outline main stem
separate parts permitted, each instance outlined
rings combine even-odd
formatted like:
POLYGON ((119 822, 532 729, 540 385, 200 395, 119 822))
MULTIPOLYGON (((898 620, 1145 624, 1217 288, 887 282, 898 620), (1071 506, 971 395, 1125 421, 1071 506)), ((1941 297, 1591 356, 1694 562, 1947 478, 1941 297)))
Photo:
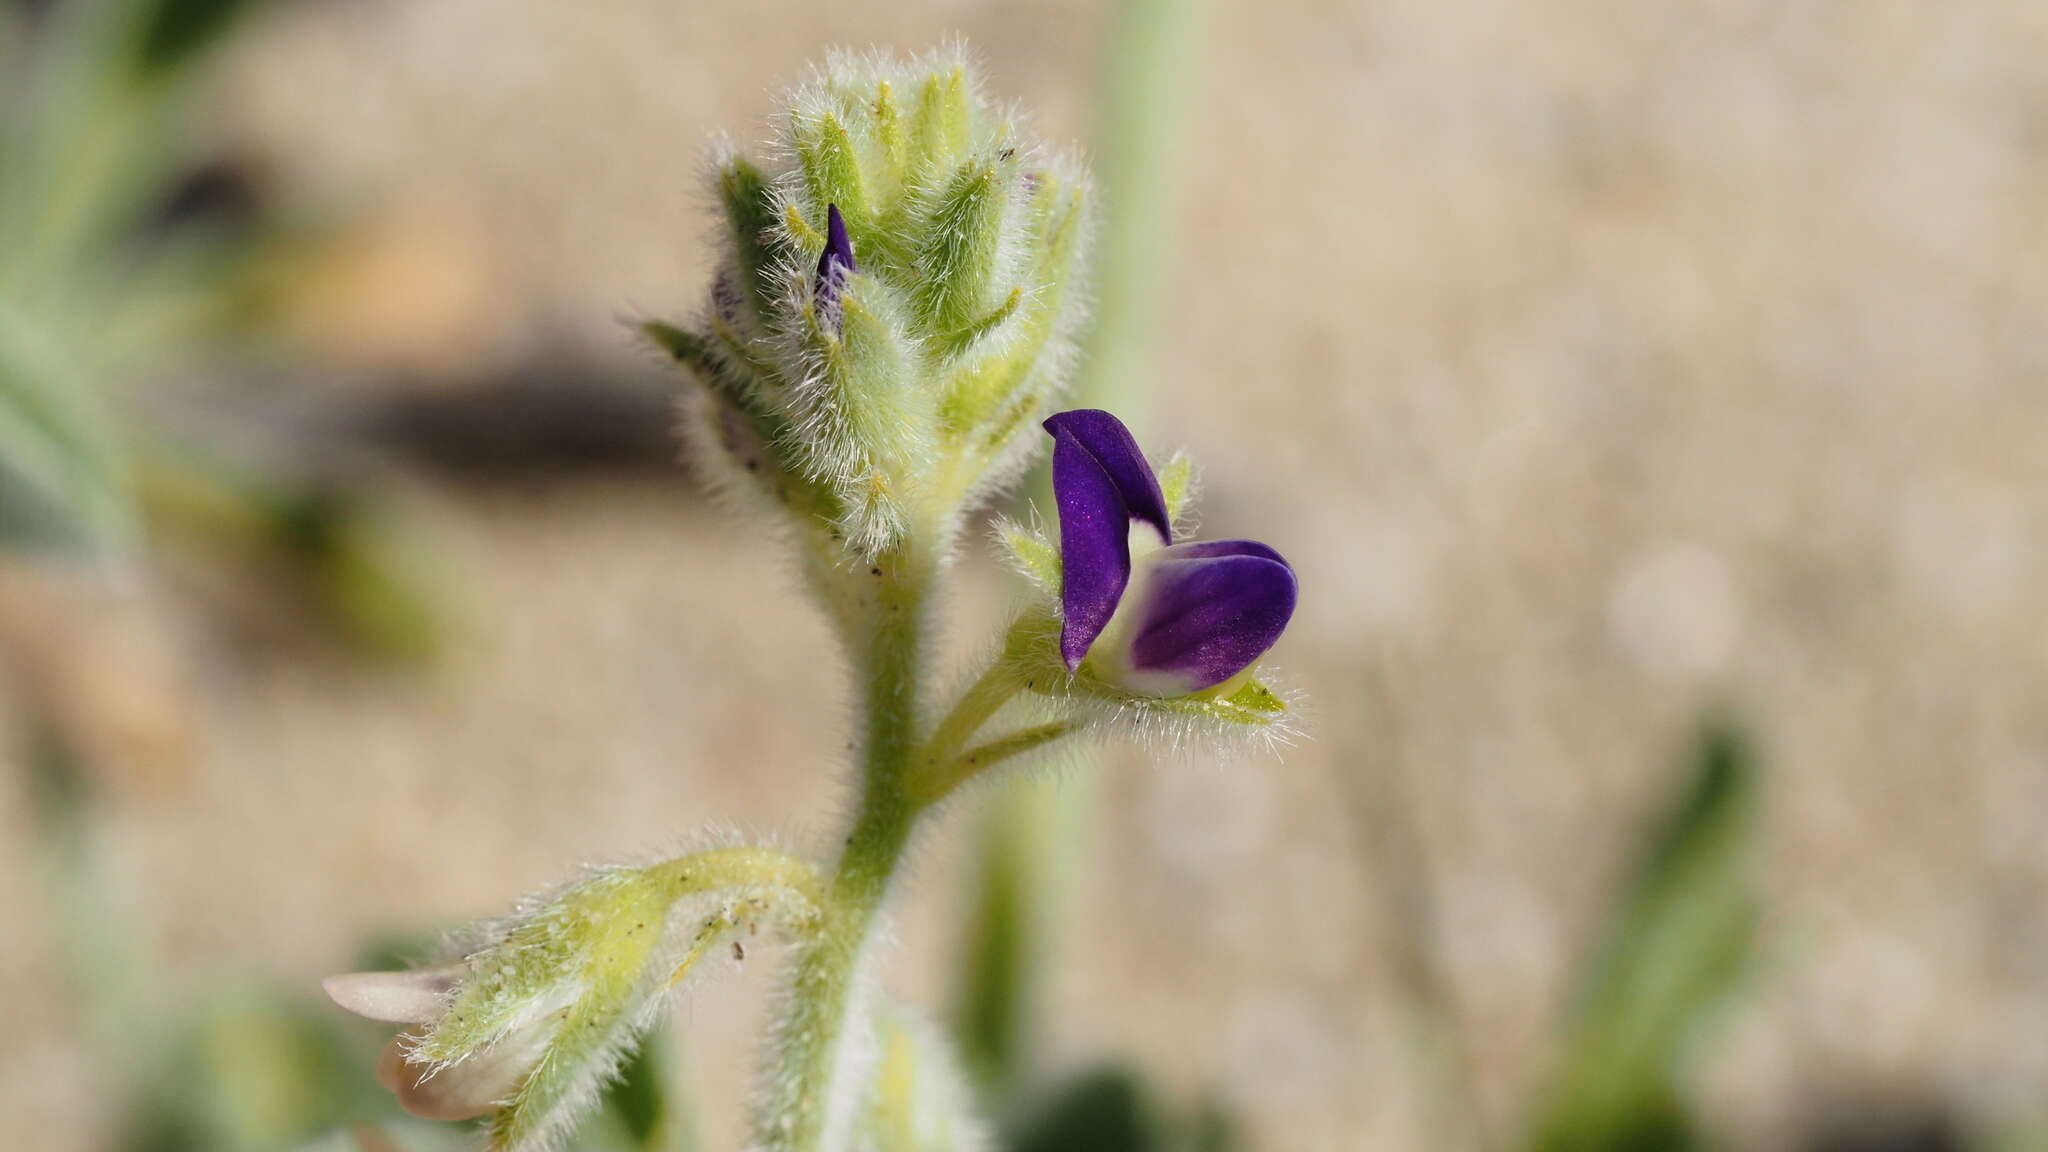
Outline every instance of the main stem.
POLYGON ((903 784, 916 752, 927 598, 934 566, 911 545, 856 578, 872 579, 874 590, 859 669, 864 679, 865 748, 858 810, 828 893, 820 931, 798 959, 791 994, 779 1036, 780 1074, 770 1090, 771 1107, 759 1118, 758 1143, 777 1152, 837 1152, 849 1145, 861 1097, 859 1051, 871 1042, 859 1017, 861 973, 872 930, 919 811, 903 784))

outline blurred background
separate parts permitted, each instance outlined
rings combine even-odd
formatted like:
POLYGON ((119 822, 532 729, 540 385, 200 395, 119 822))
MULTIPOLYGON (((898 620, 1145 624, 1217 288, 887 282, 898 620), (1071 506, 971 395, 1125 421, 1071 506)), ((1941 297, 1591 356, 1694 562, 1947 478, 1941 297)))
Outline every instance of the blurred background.
MULTIPOLYGON (((1303 608, 1272 661, 1307 700, 1309 739, 1273 758, 1163 761, 1113 747, 1044 788, 957 811, 915 861, 888 982, 959 1032, 1013 1148, 2040 1148, 2048 1144, 2048 175, 2048 9, 2034 2, 1295 0, 1258 4, 610 0, 7 0, 0 11, 0 638, 10 673, 0 752, 0 1147, 50 1151, 449 1147, 446 1136, 397 1124, 369 1078, 377 1037, 319 1001, 319 976, 402 955, 585 862, 662 851, 709 824, 831 843, 847 696, 832 644, 759 532, 706 504, 666 432, 676 380, 624 321, 694 312, 712 270, 705 144, 764 141, 774 94, 832 45, 921 49, 960 34, 1047 139, 1092 144, 1110 193, 1109 341, 1090 380, 1158 451, 1184 444, 1204 467, 1203 534, 1268 540, 1299 570, 1303 608), (1029 927, 1028 982, 991 957, 1002 917, 1029 927)), ((666 1043, 578 1147, 733 1148, 779 957, 765 945, 678 1005, 666 1043)), ((964 662, 1001 618, 1010 589, 977 549, 966 561, 948 651, 964 662)))

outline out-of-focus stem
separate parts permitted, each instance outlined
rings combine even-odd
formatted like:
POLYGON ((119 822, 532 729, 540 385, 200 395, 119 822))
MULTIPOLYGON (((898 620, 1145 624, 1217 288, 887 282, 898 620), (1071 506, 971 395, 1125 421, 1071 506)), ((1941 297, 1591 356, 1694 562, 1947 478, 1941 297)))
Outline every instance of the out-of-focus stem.
MULTIPOLYGON (((1173 246, 1186 131, 1203 73, 1209 0, 1122 0, 1113 6, 1102 50, 1092 164, 1104 212, 1094 263, 1095 321, 1086 342, 1074 396, 1076 406, 1111 408, 1135 428, 1145 424, 1156 334, 1176 254, 1173 246)), ((983 1088, 998 1106, 1028 1078, 1031 1006, 1040 998, 1069 874, 1075 867, 1075 843, 1092 805, 1088 773, 1073 773, 1064 779, 1022 778, 999 795, 980 832, 981 856, 957 1012, 958 1040, 983 1088)), ((1036 486, 1040 506, 1051 508, 1049 483, 1042 473, 1036 486)))
POLYGON ((1096 314, 1077 382, 1077 399, 1082 405, 1112 408, 1132 427, 1143 426, 1159 318, 1176 253, 1173 249, 1186 129, 1202 73, 1208 0, 1124 0, 1113 7, 1098 83, 1102 86, 1093 157, 1104 215, 1095 264, 1096 314))

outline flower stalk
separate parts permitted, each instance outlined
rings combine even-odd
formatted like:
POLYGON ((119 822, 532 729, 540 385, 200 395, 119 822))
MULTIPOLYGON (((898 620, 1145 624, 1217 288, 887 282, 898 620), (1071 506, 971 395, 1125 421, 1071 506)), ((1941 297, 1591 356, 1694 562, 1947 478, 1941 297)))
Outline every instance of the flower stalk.
POLYGON ((862 969, 876 921, 920 811, 904 787, 916 748, 929 585, 933 566, 907 548, 879 561, 870 571, 875 588, 863 661, 865 744, 858 808, 829 891, 819 932, 798 957, 792 984, 792 999, 779 1036, 783 1067, 771 1091, 780 1098, 757 1117, 757 1143, 776 1152, 814 1152, 846 1146, 860 1099, 864 1055, 873 1042, 862 1026, 862 969))

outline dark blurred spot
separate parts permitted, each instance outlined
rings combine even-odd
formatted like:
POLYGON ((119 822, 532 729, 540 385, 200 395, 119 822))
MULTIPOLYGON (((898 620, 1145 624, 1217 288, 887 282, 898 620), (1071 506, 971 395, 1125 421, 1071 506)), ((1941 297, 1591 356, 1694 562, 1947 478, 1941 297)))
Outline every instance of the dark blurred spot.
POLYGON ((1120 1068, 1105 1068, 1082 1076, 1059 1091, 1021 1126, 1008 1145, 1013 1152, 1151 1152, 1162 1144, 1147 1113, 1140 1087, 1134 1075, 1120 1068))
POLYGON ((137 70, 146 73, 174 68, 194 58, 209 48, 229 30, 241 15, 258 7, 256 0, 158 0, 148 12, 136 58, 137 70))
POLYGON ((536 367, 511 377, 451 391, 407 392, 385 398, 366 416, 365 436, 429 469, 472 480, 506 480, 564 473, 602 473, 676 469, 677 445, 673 435, 670 392, 606 375, 608 370, 567 364, 536 367))
POLYGON ((1821 1123, 1806 1145, 1809 1152, 1964 1152, 1972 1146, 1958 1124, 1945 1112, 1937 1110, 1890 1112, 1881 1109, 1874 1114, 1843 1110, 1821 1123))
POLYGON ((145 241, 163 238, 190 228, 237 234, 249 232, 260 219, 264 198, 255 173, 241 163, 218 159, 191 170, 170 186, 144 214, 139 231, 145 241))

